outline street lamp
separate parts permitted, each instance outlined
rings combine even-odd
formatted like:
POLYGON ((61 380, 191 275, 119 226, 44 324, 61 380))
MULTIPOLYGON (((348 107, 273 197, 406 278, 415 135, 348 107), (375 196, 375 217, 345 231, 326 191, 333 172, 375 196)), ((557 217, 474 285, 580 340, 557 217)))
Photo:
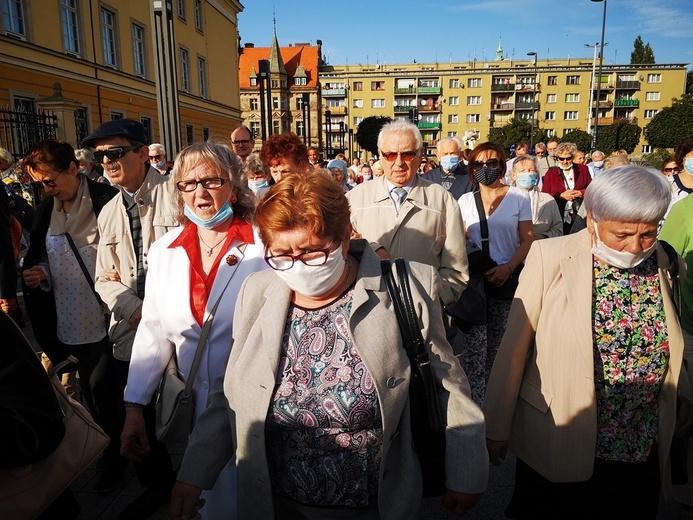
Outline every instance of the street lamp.
MULTIPOLYGON (((597 49, 599 46, 598 42, 593 45, 584 44, 585 47, 590 48, 594 47, 594 52, 592 72, 590 91, 588 114, 587 133, 592 134, 593 106, 594 91, 595 81, 595 75, 596 65, 597 49)), ((599 102, 597 99, 596 108, 597 117, 598 117, 599 109, 599 102)))
POLYGON ((592 151, 596 150, 599 121, 599 103, 601 91, 601 84, 603 64, 604 41, 606 16, 607 10, 607 0, 590 0, 593 2, 603 2, 603 10, 601 36, 599 70, 599 75, 597 85, 597 114, 596 123, 594 127, 592 146, 592 151))
POLYGON ((326 142, 326 159, 330 159, 332 154, 331 131, 331 126, 332 122, 331 119, 331 115, 332 115, 330 110, 325 110, 325 119, 327 139, 326 142))
POLYGON ((537 73, 537 52, 528 52, 527 55, 532 57, 534 68, 534 81, 533 85, 532 108, 531 128, 530 141, 530 152, 533 147, 533 141, 535 130, 536 96, 536 90, 538 78, 537 73))

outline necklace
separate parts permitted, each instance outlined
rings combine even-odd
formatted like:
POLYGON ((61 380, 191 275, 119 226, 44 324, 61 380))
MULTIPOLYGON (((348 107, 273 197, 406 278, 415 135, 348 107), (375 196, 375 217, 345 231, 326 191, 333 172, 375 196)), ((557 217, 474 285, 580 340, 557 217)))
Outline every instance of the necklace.
POLYGON ((211 257, 215 248, 221 244, 227 237, 225 236, 218 242, 215 245, 211 246, 205 242, 203 238, 198 234, 198 237, 203 244, 208 248, 206 251, 208 257, 211 257))

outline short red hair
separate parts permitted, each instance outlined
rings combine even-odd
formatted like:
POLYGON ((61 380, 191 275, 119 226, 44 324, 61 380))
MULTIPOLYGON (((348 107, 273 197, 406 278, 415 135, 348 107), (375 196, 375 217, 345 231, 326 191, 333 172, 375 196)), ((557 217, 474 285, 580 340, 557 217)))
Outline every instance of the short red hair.
POLYGON ((300 169, 308 169, 310 165, 308 158, 308 150, 306 146, 296 134, 289 132, 273 135, 263 142, 260 154, 260 160, 267 166, 275 166, 281 158, 285 158, 291 161, 300 169))

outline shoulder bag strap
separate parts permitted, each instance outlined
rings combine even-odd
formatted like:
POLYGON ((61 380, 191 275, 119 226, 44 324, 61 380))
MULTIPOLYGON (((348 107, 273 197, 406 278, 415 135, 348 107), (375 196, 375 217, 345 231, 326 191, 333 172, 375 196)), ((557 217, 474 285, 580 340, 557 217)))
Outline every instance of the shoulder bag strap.
POLYGON ((479 218, 482 250, 486 255, 490 256, 489 237, 488 225, 487 220, 485 213, 481 196, 480 189, 473 193, 479 218))
POLYGON ((680 318, 682 308, 679 272, 678 254, 672 245, 665 241, 659 240, 660 243, 666 252, 670 262, 668 269, 668 274, 672 282, 672 296, 678 317, 680 318))
POLYGON ((392 303, 402 337, 403 345, 408 357, 412 359, 412 346, 413 342, 407 320, 401 295, 396 285, 392 271, 391 260, 381 260, 381 266, 382 276, 385 283, 388 294, 392 303))
POLYGON ((89 273, 87 268, 83 261, 83 260, 70 234, 66 232, 65 236, 73 252, 84 275, 90 288, 92 291, 99 305, 105 308, 105 305, 102 299, 98 293, 95 289, 94 281, 89 273))

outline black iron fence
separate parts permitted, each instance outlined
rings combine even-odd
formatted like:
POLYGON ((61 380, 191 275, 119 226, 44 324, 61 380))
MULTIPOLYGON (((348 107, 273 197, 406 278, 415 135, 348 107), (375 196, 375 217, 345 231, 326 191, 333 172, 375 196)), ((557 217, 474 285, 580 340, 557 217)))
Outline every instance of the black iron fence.
POLYGON ((57 139, 57 117, 49 111, 28 109, 24 110, 17 108, 13 109, 9 108, 0 109, 0 147, 7 149, 17 160, 23 157, 34 144, 46 139, 57 139))

